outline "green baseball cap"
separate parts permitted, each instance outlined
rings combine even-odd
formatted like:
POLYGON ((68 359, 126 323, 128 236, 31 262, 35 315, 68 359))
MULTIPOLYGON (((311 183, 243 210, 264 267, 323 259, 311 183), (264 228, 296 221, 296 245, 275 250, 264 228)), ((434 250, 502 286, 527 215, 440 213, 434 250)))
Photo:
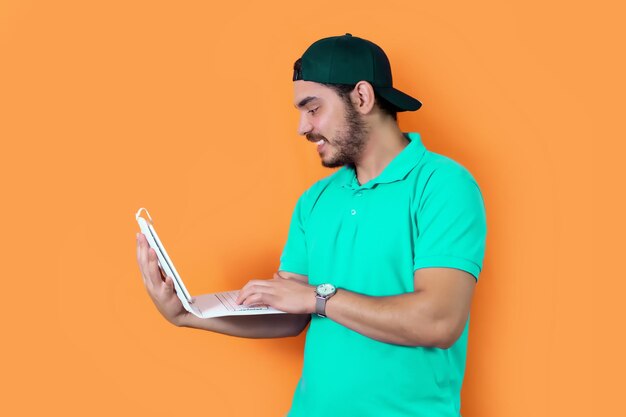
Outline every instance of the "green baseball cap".
POLYGON ((367 81, 372 85, 377 94, 396 107, 396 111, 414 111, 419 109, 422 105, 420 101, 392 87, 392 75, 389 61, 383 50, 375 44, 367 40, 346 33, 345 35, 325 38, 315 42, 302 54, 300 70, 294 70, 293 81, 301 80, 329 84, 355 84, 361 81, 367 81))

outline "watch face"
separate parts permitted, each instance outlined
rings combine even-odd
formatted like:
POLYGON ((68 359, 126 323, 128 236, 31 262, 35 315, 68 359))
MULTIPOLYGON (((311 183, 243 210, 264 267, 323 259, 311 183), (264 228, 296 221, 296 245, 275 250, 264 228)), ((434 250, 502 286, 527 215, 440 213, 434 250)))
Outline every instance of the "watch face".
POLYGON ((318 286, 316 290, 319 295, 322 296, 327 296, 334 293, 336 291, 335 287, 331 284, 325 283, 327 284, 322 284, 318 286))

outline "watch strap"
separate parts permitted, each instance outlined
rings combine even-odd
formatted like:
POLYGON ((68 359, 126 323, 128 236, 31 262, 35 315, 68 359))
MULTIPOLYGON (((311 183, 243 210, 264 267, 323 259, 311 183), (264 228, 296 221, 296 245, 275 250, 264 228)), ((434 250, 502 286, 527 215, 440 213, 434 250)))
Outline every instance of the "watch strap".
POLYGON ((316 302, 315 306, 316 314, 321 317, 326 317, 325 312, 325 310, 327 298, 316 294, 316 302))

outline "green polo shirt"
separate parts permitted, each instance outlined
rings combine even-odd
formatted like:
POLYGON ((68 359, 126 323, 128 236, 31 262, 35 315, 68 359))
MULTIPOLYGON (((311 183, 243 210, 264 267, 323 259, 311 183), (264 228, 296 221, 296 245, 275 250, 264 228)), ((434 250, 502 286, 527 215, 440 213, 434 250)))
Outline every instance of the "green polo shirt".
MULTIPOLYGON (((359 184, 353 168, 343 167, 332 175, 317 182, 300 197, 294 211, 287 241, 281 259, 280 270, 306 275, 312 285, 328 282, 338 287, 371 296, 389 296, 414 291, 414 271, 421 268, 446 267, 467 271, 477 279, 481 270, 485 247, 486 223, 483 200, 478 186, 469 172, 453 160, 426 150, 417 133, 408 133, 409 145, 391 161, 379 176, 364 184, 359 184)), ((290 417, 316 416, 333 417, 460 416, 460 393, 465 366, 468 322, 459 340, 448 349, 401 346, 380 342, 357 333, 331 320, 313 315, 306 339, 302 376, 294 394, 290 417)))

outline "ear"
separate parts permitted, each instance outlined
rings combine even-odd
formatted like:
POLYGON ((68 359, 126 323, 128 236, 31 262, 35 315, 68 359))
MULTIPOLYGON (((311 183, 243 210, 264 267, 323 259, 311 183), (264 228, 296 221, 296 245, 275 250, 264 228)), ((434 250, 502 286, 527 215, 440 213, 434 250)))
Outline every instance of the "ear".
POLYGON ((356 84, 354 89, 351 93, 351 97, 357 111, 362 114, 366 114, 370 113, 375 103, 375 94, 373 88, 369 82, 365 81, 361 81, 356 84))

